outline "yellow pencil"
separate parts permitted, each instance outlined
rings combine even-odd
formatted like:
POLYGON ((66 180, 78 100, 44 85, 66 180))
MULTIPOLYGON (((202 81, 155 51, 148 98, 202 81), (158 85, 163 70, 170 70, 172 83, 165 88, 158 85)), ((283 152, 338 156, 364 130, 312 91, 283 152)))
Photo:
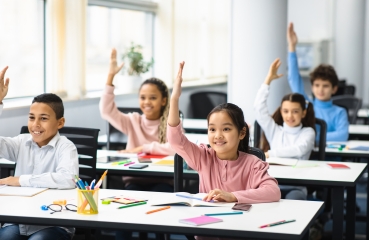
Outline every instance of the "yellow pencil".
POLYGON ((94 188, 95 189, 99 188, 101 186, 102 182, 107 174, 108 170, 106 170, 101 177, 97 183, 94 188))

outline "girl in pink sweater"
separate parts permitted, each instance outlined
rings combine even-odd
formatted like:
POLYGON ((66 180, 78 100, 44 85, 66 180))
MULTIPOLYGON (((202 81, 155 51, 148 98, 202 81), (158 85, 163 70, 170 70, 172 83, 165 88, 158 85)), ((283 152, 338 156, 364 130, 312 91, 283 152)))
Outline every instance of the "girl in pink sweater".
POLYGON ((181 92, 182 74, 184 63, 182 61, 172 92, 168 121, 167 136, 169 142, 174 150, 185 159, 188 165, 199 173, 200 177, 200 192, 209 194, 203 199, 207 201, 213 200, 229 202, 248 203, 258 203, 279 201, 280 197, 280 190, 276 180, 267 173, 268 167, 268 163, 264 162, 255 156, 248 153, 249 134, 248 127, 244 120, 243 112, 240 108, 233 104, 228 103, 217 106, 208 114, 208 137, 211 148, 209 148, 204 144, 198 145, 191 143, 181 131, 180 120, 178 114, 178 103, 181 92))

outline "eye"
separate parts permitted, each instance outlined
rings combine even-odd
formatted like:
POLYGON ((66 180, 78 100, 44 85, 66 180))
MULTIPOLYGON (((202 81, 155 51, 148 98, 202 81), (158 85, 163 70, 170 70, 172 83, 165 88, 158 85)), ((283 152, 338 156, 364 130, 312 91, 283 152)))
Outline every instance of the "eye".
POLYGON ((209 128, 208 131, 210 132, 214 132, 216 130, 213 128, 209 128))
POLYGON ((232 129, 228 128, 224 128, 223 131, 230 131, 232 129))
POLYGON ((49 119, 45 117, 41 117, 41 120, 44 121, 48 120, 49 119))
POLYGON ((150 100, 156 100, 158 98, 154 97, 151 97, 150 100))
POLYGON ((29 120, 34 120, 34 117, 33 116, 29 116, 29 120))

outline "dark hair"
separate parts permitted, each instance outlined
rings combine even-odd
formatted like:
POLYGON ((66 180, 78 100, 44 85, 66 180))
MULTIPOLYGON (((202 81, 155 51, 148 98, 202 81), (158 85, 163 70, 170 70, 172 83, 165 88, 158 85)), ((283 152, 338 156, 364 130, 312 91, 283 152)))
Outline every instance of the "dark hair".
POLYGON ((44 103, 48 105, 48 106, 52 108, 56 115, 56 119, 59 119, 63 117, 64 115, 64 108, 62 100, 60 97, 54 94, 50 93, 44 93, 33 98, 32 104, 36 102, 39 103, 44 103))
POLYGON ((332 85, 332 87, 334 87, 338 85, 339 80, 335 70, 333 67, 333 66, 325 64, 321 64, 315 68, 310 74, 310 80, 312 85, 316 79, 319 79, 329 81, 332 85))
MULTIPOLYGON (((308 102, 303 95, 302 95, 298 93, 292 93, 286 95, 282 98, 281 105, 285 101, 295 102, 299 103, 303 111, 306 109, 307 111, 305 116, 301 121, 303 127, 310 127, 314 129, 315 132, 315 115, 312 103, 308 102)), ((274 118, 275 123, 281 126, 283 125, 283 118, 281 112, 281 106, 277 108, 277 109, 272 116, 273 120, 274 118)), ((260 141, 259 148, 260 148, 265 152, 269 150, 270 146, 268 142, 264 133, 263 133, 260 141)))
POLYGON ((156 85, 158 89, 161 93, 163 98, 166 98, 166 105, 161 108, 159 131, 159 143, 166 143, 166 137, 167 121, 169 113, 169 92, 168 88, 165 83, 161 80, 157 78, 150 78, 146 80, 141 84, 140 89, 141 89, 143 85, 147 84, 151 84, 156 85))
POLYGON ((212 114, 216 112, 220 112, 223 111, 227 113, 230 117, 233 123, 237 128, 239 134, 243 129, 245 126, 246 130, 246 134, 245 137, 241 140, 240 141, 238 147, 238 151, 249 153, 249 129, 244 119, 244 115, 242 109, 237 106, 237 105, 230 103, 225 103, 217 106, 208 114, 207 119, 207 120, 209 124, 209 119, 212 114))

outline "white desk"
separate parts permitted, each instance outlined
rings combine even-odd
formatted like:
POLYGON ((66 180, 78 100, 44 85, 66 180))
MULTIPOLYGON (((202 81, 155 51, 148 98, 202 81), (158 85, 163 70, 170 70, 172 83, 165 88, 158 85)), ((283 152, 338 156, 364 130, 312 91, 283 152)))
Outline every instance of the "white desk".
POLYGON ((362 118, 369 118, 369 109, 367 108, 361 108, 363 109, 359 109, 357 116, 357 117, 362 118))
POLYGON ((199 133, 207 133, 208 129, 208 126, 207 119, 196 119, 184 118, 183 123, 183 129, 184 127, 185 131, 199 133))
POLYGON ((360 146, 369 146, 369 141, 357 140, 348 140, 350 141, 338 142, 327 142, 327 144, 337 144, 346 145, 348 148, 344 148, 341 150, 333 148, 326 148, 326 156, 330 156, 347 157, 351 157, 353 158, 358 157, 369 158, 369 151, 367 151, 351 150, 350 148, 360 146))
POLYGON ((171 193, 165 193, 134 191, 110 190, 101 189, 99 193, 99 199, 112 196, 123 195, 141 199, 148 199, 149 204, 122 209, 117 209, 118 204, 103 205, 99 201, 99 213, 95 215, 82 215, 69 211, 51 214, 50 211, 44 211, 40 210, 41 205, 47 205, 58 199, 75 199, 67 202, 76 204, 76 189, 71 190, 48 190, 31 198, 17 197, 0 197, 0 222, 11 222, 16 223, 87 228, 137 231, 209 236, 243 238, 247 237, 261 239, 308 239, 309 227, 324 204, 321 202, 289 200, 283 200, 273 203, 254 204, 250 211, 240 215, 218 216, 224 222, 199 226, 193 226, 179 223, 179 219, 195 217, 205 213, 224 212, 231 210, 226 207, 188 207, 172 206, 170 209, 147 215, 147 211, 159 208, 150 206, 150 200, 158 197, 165 198, 171 193), (259 226, 281 220, 282 219, 296 219, 296 222, 278 226, 260 229, 259 226))

